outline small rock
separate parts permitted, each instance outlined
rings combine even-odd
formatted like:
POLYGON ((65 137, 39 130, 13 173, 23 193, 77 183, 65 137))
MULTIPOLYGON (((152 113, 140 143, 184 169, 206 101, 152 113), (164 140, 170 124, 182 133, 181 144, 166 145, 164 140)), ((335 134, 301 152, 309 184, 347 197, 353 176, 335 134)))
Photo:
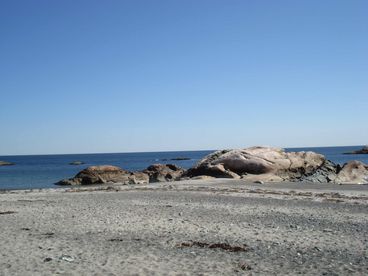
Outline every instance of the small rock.
POLYGON ((43 260, 44 262, 48 262, 52 261, 52 258, 50 257, 48 257, 43 260))
POLYGON ((75 259, 71 256, 67 255, 64 255, 64 254, 60 256, 60 260, 62 260, 68 262, 74 262, 75 259))
POLYGON ((256 181, 254 181, 254 183, 259 184, 264 184, 264 181, 258 180, 256 181))
POLYGON ((175 158, 170 159, 174 161, 191 160, 191 158, 185 157, 179 157, 175 158))
POLYGON ((248 271, 252 269, 251 266, 244 261, 240 261, 242 262, 239 262, 239 266, 241 270, 248 271))
POLYGON ((16 165, 14 163, 5 161, 0 161, 0 166, 9 166, 16 165))
POLYGON ((79 165, 86 164, 84 162, 80 161, 73 161, 68 164, 70 165, 79 165))

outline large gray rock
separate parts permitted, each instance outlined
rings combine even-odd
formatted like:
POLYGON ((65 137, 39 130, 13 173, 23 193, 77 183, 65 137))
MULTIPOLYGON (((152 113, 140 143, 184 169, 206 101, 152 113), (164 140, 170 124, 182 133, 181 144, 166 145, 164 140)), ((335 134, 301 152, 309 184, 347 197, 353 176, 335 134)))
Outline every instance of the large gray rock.
POLYGON ((143 184, 149 182, 149 177, 147 174, 140 172, 132 172, 126 171, 118 167, 114 166, 106 165, 101 166, 92 166, 85 169, 78 173, 75 177, 59 181, 56 185, 80 185, 103 184, 110 183, 133 184, 143 184))
POLYGON ((184 169, 172 164, 154 164, 150 166, 145 170, 142 172, 149 176, 149 182, 165 182, 179 180, 183 174, 184 173, 184 169))
POLYGON ((368 165, 365 164, 359 161, 350 161, 344 165, 337 175, 336 179, 334 181, 335 183, 342 184, 368 184, 368 165))
POLYGON ((267 179, 274 179, 274 181, 287 180, 297 180, 306 175, 311 175, 325 164, 326 160, 323 155, 312 152, 286 152, 282 149, 269 147, 250 147, 252 148, 217 151, 207 156, 203 159, 194 167, 188 170, 186 176, 192 177, 200 175, 207 175, 217 177, 245 178, 255 175, 267 175, 267 179))

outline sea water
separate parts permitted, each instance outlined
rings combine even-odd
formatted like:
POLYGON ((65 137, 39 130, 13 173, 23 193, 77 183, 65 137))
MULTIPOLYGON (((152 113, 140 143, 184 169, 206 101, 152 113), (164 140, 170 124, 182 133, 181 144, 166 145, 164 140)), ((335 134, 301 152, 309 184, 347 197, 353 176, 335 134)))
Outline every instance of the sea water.
MULTIPOLYGON (((15 163, 17 165, 9 166, 0 166, 0 189, 30 189, 58 187, 53 184, 62 179, 72 177, 84 168, 94 165, 115 165, 127 170, 134 171, 142 170, 155 163, 168 163, 175 164, 184 168, 189 168, 205 156, 214 151, 179 151, 177 152, 158 152, 136 153, 117 153, 95 154, 78 154, 56 155, 39 155, 17 156, 0 156, 0 161, 6 161, 15 163), (81 165, 70 165, 69 163, 74 161, 81 161, 85 163, 81 165), (188 160, 171 160, 180 157, 190 158, 188 160)), ((344 155, 343 152, 348 152, 362 148, 362 146, 352 146, 350 147, 329 147, 307 148, 291 148, 285 150, 288 151, 309 151, 309 150, 323 154, 328 159, 336 163, 342 164, 351 160, 359 160, 368 164, 368 155, 344 155)))

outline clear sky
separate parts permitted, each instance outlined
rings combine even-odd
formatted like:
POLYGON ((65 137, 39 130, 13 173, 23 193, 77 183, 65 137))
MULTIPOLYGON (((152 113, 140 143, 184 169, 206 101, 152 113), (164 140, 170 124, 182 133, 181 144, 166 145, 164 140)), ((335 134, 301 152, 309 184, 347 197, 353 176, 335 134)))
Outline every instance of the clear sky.
POLYGON ((359 145, 368 143, 368 0, 299 0, 258 0, 167 0, 96 1, 92 0, 34 1, 2 0, 0 6, 0 154, 23 154, 152 151, 212 149, 266 145, 286 147, 309 146, 359 145))

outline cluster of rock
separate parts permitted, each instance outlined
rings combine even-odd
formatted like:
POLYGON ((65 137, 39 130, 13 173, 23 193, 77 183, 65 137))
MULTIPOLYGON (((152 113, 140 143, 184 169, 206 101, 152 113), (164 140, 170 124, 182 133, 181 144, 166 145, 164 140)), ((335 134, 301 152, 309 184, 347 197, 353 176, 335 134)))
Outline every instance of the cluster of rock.
POLYGON ((169 161, 167 160, 176 161, 184 161, 191 160, 191 158, 187 157, 176 157, 174 158, 168 159, 164 158, 166 159, 161 159, 161 161, 169 161))
POLYGON ((7 166, 16 165, 14 163, 5 161, 0 161, 0 166, 7 166))
POLYGON ((368 144, 366 147, 365 145, 362 149, 350 152, 343 153, 346 154, 368 154, 368 144))
POLYGON ((368 184, 368 166, 361 162, 357 161, 352 161, 347 163, 342 167, 326 159, 323 155, 312 152, 286 152, 282 149, 269 147, 252 147, 245 149, 225 150, 217 151, 209 155, 204 158, 192 168, 185 170, 175 165, 169 164, 155 164, 140 172, 130 172, 114 166, 93 166, 86 169, 77 174, 74 178, 63 180, 57 183, 60 185, 78 185, 111 183, 134 184, 158 182, 163 182, 204 177, 243 179, 250 182, 259 181, 269 182, 292 181, 304 181, 324 183, 330 182, 335 183, 345 183, 368 184))
POLYGON ((283 149, 267 147, 254 147, 245 149, 225 150, 215 152, 209 155, 202 160, 194 167, 188 170, 187 175, 191 177, 201 175, 208 175, 216 177, 220 177, 241 178, 249 180, 277 181, 294 180, 313 173, 324 165, 325 161, 324 156, 313 152, 294 152, 286 153, 283 149))
POLYGON ((55 184, 59 185, 80 185, 103 184, 109 183, 132 184, 144 184, 156 182, 163 182, 179 180, 184 171, 183 169, 175 165, 169 164, 165 165, 161 164, 150 165, 146 170, 139 172, 133 172, 127 171, 115 166, 106 165, 98 166, 92 166, 85 169, 80 172, 73 178, 61 180, 55 184))
POLYGON ((202 159, 197 165, 186 172, 187 176, 192 177, 200 175, 207 175, 215 177, 223 177, 241 179, 252 181, 279 182, 280 181, 304 181, 324 183, 332 182, 335 183, 345 183, 368 184, 368 166, 361 162, 357 161, 352 161, 347 163, 342 167, 326 159, 323 155, 312 152, 286 152, 282 149, 278 148, 264 147, 252 147, 250 148, 237 150, 224 150, 215 152, 202 159))
POLYGON ((70 165, 77 165, 75 166, 80 165, 86 164, 82 161, 73 161, 68 164, 70 165))

